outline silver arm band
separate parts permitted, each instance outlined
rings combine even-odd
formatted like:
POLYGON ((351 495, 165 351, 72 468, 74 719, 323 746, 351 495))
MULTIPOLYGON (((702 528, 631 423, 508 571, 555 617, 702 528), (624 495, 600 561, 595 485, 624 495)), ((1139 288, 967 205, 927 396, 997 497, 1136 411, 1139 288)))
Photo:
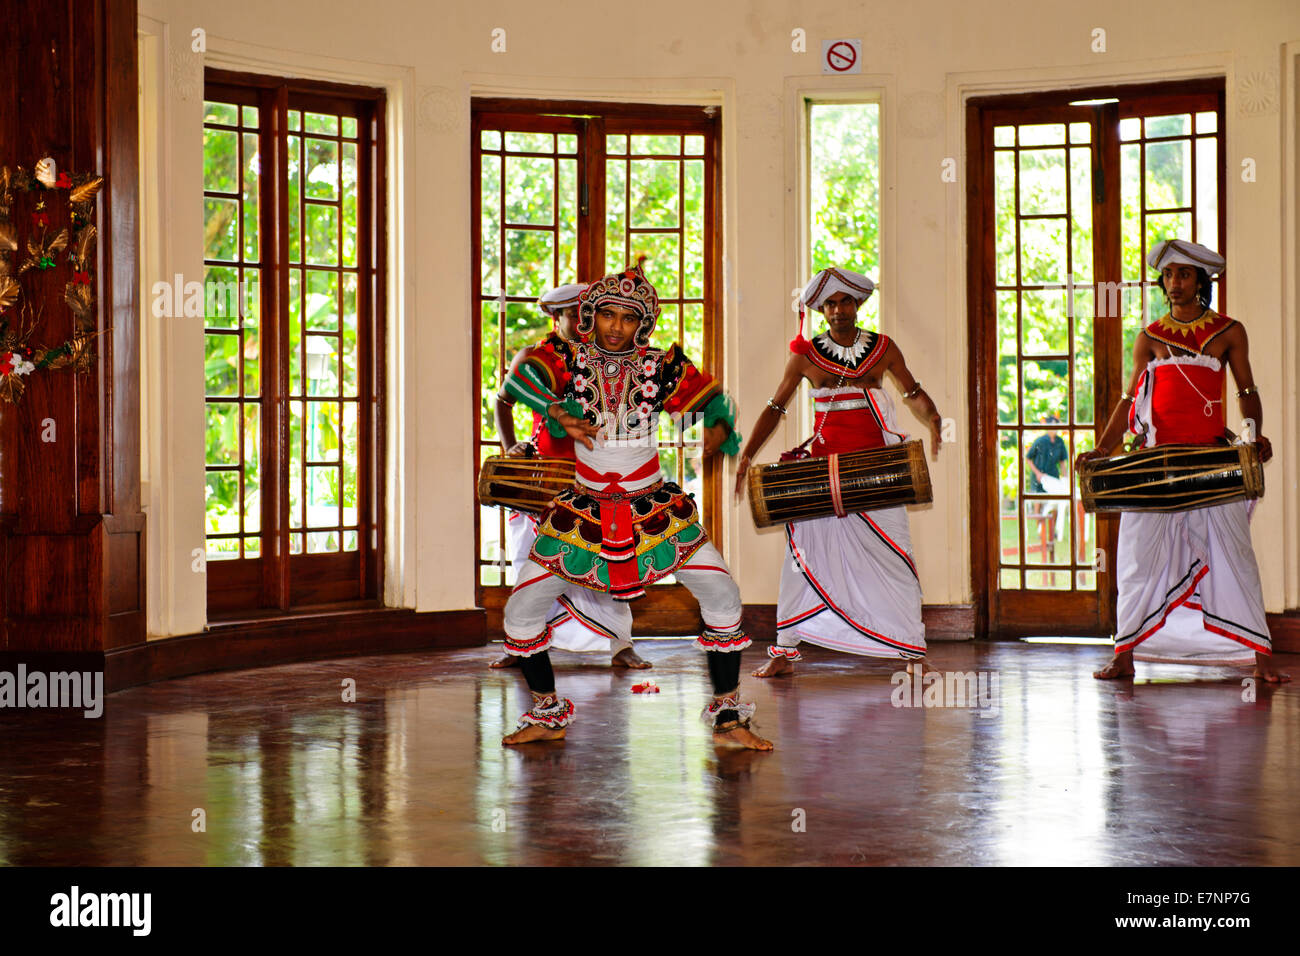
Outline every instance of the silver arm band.
POLYGON ((769 398, 767 401, 767 406, 779 412, 783 416, 787 414, 787 410, 784 408, 776 404, 773 399, 769 398))

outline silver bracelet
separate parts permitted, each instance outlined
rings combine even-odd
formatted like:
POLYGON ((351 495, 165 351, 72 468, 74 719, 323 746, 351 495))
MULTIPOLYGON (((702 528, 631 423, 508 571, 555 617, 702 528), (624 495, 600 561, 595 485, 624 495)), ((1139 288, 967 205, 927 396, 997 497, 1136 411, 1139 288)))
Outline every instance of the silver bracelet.
POLYGON ((905 400, 913 399, 923 391, 921 382, 916 381, 913 388, 903 396, 905 400))
POLYGON ((1259 394, 1259 390, 1257 386, 1253 385, 1242 389, 1237 392, 1237 397, 1242 398, 1255 394, 1259 394))
POLYGON ((773 399, 769 398, 767 401, 767 406, 779 412, 783 416, 787 414, 786 409, 776 404, 773 399))

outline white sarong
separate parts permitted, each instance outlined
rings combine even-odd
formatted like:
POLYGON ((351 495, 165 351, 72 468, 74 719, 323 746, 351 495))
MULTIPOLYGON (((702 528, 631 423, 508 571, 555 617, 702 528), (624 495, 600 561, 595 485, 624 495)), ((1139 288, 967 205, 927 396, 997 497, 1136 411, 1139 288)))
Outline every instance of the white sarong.
MULTIPOLYGON (((926 650, 919 579, 912 555, 908 517, 905 507, 899 506, 852 514, 787 523, 787 550, 781 578, 777 612, 778 648, 795 648, 802 641, 833 650, 865 656, 910 659, 923 656, 926 650)), ((892 401, 882 389, 868 391, 884 421, 886 442, 894 445, 903 439, 897 432, 892 401)))
MULTIPOLYGON (((552 603, 546 622, 552 634, 551 648, 575 652, 606 652, 613 656, 632 645, 632 612, 628 603, 615 601, 607 594, 574 585, 569 587, 552 603)), ((512 564, 508 583, 513 587, 518 581, 519 572, 529 560, 530 551, 537 534, 537 519, 525 513, 509 511, 507 519, 507 535, 512 564)))
POLYGON ((1195 663, 1244 666, 1254 663, 1254 652, 1271 653, 1271 643, 1266 622, 1260 576, 1249 533, 1249 504, 1243 500, 1212 507, 1168 514, 1127 512, 1121 515, 1118 550, 1118 591, 1116 653, 1134 649, 1135 659, 1152 662, 1195 663))

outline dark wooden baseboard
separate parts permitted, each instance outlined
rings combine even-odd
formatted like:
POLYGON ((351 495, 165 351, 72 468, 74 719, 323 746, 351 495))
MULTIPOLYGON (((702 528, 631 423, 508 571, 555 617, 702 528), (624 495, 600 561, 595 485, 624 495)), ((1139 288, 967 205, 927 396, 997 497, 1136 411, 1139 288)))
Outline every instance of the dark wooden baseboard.
POLYGON ((249 668, 302 661, 429 649, 481 646, 486 643, 485 611, 478 609, 417 613, 407 609, 380 608, 368 610, 332 611, 305 616, 219 623, 202 633, 154 640, 109 651, 103 658, 106 690, 111 691, 161 680, 214 671, 249 668))
POLYGON ((1300 609, 1292 609, 1279 614, 1267 614, 1267 620, 1274 651, 1278 653, 1300 653, 1300 609))

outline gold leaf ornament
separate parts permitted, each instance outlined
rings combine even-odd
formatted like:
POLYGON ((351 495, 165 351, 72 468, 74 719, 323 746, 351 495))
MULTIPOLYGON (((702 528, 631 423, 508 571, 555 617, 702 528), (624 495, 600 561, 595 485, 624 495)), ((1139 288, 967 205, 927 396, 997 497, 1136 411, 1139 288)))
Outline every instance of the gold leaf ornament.
POLYGON ((75 257, 79 271, 85 271, 85 266, 93 246, 97 233, 96 227, 90 223, 82 229, 76 238, 76 246, 75 257))
POLYGON ((73 282, 68 284, 65 288, 65 301, 78 319, 84 319, 88 317, 91 311, 93 303, 93 295, 89 286, 73 282))
POLYGON ((67 246, 70 238, 67 228, 64 228, 44 245, 43 255, 54 257, 67 246))
POLYGON ((7 275, 0 275, 0 312, 6 310, 16 302, 20 293, 20 285, 15 279, 7 275))
POLYGON ((96 176, 72 189, 69 196, 70 202, 76 204, 90 201, 95 197, 102 185, 103 181, 103 176, 96 176))
POLYGON ((0 253, 15 251, 19 248, 15 232, 11 222, 0 222, 0 253))

